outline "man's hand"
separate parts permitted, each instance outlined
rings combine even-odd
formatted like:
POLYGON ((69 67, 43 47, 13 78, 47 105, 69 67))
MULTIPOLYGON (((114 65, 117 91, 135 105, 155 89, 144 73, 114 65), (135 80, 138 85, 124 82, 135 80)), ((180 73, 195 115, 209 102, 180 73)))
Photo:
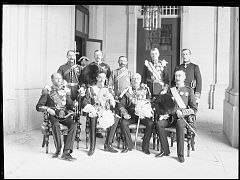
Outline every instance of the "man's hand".
POLYGON ((124 113, 123 115, 124 119, 128 119, 127 120, 131 118, 131 117, 128 113, 124 113))
POLYGON ((78 105, 78 103, 75 99, 74 103, 74 107, 77 107, 78 105))
POLYGON ((160 94, 166 94, 168 92, 166 90, 162 90, 160 94))
POLYGON ((197 105, 199 103, 200 99, 201 98, 195 97, 197 105))
POLYGON ((78 91, 81 97, 85 96, 85 91, 84 87, 81 87, 78 91))
POLYGON ((55 111, 53 109, 49 108, 47 108, 47 112, 51 115, 54 116, 55 115, 55 111))
POLYGON ((179 118, 183 116, 182 111, 181 110, 177 110, 176 113, 177 117, 179 118))

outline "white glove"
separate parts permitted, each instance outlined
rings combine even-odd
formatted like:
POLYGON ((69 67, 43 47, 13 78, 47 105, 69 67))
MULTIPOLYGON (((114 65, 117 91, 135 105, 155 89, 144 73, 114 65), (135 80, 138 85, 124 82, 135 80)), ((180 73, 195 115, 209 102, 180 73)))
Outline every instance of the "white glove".
POLYGON ((200 98, 196 97, 195 97, 196 98, 196 102, 198 105, 200 98))
POLYGON ((49 108, 47 108, 47 112, 51 115, 54 116, 55 115, 55 111, 53 109, 49 108))
POLYGON ((74 107, 77 107, 78 105, 78 103, 75 99, 74 103, 74 107))
POLYGON ((128 113, 124 113, 126 114, 123 114, 124 119, 130 119, 131 117, 128 113))
POLYGON ((179 118, 183 116, 182 111, 181 110, 177 110, 176 113, 177 117, 179 118))
POLYGON ((168 91, 165 90, 161 91, 160 95, 161 94, 166 94, 167 92, 168 91))
POLYGON ((84 87, 81 87, 79 90, 80 95, 81 97, 85 96, 85 91, 84 87))

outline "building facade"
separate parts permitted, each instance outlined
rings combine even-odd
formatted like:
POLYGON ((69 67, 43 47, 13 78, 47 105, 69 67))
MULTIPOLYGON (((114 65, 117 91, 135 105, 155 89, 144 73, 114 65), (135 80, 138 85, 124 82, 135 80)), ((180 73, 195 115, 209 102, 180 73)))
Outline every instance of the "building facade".
MULTIPOLYGON (((141 54, 141 48, 148 52, 146 36, 141 29, 142 17, 140 12, 141 6, 97 5, 80 6, 68 5, 3 5, 3 11, 2 60, 3 78, 3 122, 4 134, 24 131, 39 128, 44 116, 35 110, 35 106, 40 96, 41 90, 46 84, 50 84, 50 77, 52 73, 56 72, 59 66, 67 61, 66 52, 70 49, 76 48, 80 55, 87 55, 92 61, 94 49, 103 49, 105 62, 114 70, 118 67, 117 61, 119 56, 123 55, 128 57, 130 70, 141 73, 141 68, 144 58, 148 58, 146 54, 141 54)), ((232 146, 238 147, 239 101, 239 87, 238 83, 239 75, 239 7, 190 6, 174 7, 177 13, 162 15, 163 26, 160 41, 171 38, 170 45, 165 42, 166 48, 162 50, 162 57, 167 59, 171 65, 171 70, 181 62, 180 52, 184 47, 192 50, 192 62, 198 64, 202 73, 203 85, 199 108, 205 108, 216 109, 223 113, 223 129, 232 146)))

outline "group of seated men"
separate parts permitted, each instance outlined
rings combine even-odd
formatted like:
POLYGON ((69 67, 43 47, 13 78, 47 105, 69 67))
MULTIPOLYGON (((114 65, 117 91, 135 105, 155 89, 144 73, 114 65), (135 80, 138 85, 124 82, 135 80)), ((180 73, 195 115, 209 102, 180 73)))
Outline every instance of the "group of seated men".
MULTIPOLYGON (((128 59, 124 56, 120 56, 118 60, 119 66, 116 70, 111 71, 109 66, 103 62, 103 56, 102 51, 98 50, 94 51, 95 62, 81 66, 75 63, 76 57, 75 52, 70 50, 67 53, 68 62, 60 67, 57 72, 51 75, 52 85, 44 87, 42 94, 37 104, 36 109, 42 112, 47 111, 49 114, 49 119, 51 123, 56 151, 52 157, 56 158, 60 155, 62 147, 61 142, 60 127, 60 123, 68 127, 68 133, 61 158, 69 161, 77 159, 71 156, 77 128, 76 122, 71 118, 67 116, 69 110, 72 111, 79 105, 84 113, 85 111, 90 120, 90 148, 87 154, 90 156, 94 154, 96 142, 96 132, 97 126, 102 128, 108 131, 104 145, 104 150, 110 152, 115 153, 119 152, 112 146, 113 139, 118 125, 120 122, 121 131, 125 139, 125 148, 120 152, 125 153, 133 149, 133 144, 129 128, 129 125, 135 123, 140 119, 140 124, 146 125, 142 145, 142 151, 146 154, 150 154, 149 146, 155 122, 157 133, 160 139, 161 147, 161 152, 156 155, 156 157, 168 156, 170 153, 167 137, 165 133, 164 128, 169 126, 176 125, 177 135, 177 154, 180 162, 184 162, 184 129, 186 125, 184 118, 197 112, 197 106, 193 89, 184 85, 186 77, 184 70, 175 70, 175 86, 170 88, 167 78, 167 70, 166 61, 158 59, 159 52, 155 47, 150 53, 153 60, 145 62, 143 77, 137 73, 133 73, 127 69, 128 59), (159 98, 167 99, 169 102, 160 103, 159 98), (154 113, 158 114, 156 122, 154 120, 154 113), (173 118, 169 118, 170 113, 174 115, 173 118)), ((81 60, 89 61, 86 57, 81 60)))

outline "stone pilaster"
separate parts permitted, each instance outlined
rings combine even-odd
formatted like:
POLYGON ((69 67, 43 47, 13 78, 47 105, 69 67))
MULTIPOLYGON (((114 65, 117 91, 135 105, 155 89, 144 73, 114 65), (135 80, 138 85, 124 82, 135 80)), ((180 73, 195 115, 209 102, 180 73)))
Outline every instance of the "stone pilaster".
POLYGON ((226 89, 225 94, 223 117, 223 130, 229 140, 231 146, 235 147, 239 147, 239 81, 238 83, 239 77, 239 8, 233 7, 232 7, 230 11, 230 50, 229 79, 229 87, 226 89))

